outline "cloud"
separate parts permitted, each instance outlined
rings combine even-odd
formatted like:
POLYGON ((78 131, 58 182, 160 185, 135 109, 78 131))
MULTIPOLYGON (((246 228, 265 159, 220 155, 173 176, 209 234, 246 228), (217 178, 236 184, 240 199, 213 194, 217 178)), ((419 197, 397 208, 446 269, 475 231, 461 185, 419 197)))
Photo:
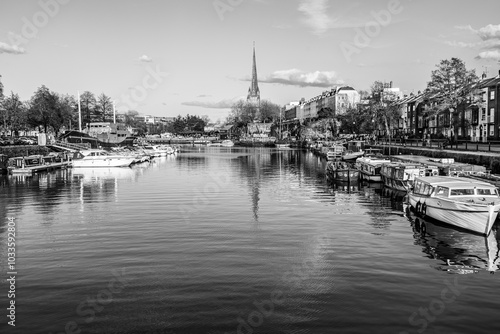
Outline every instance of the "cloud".
POLYGON ((298 10, 306 16, 302 20, 303 23, 308 26, 311 27, 314 34, 320 35, 326 32, 330 28, 332 24, 331 20, 326 13, 328 9, 328 0, 302 0, 298 8, 298 10))
POLYGON ((478 59, 495 60, 499 60, 500 62, 500 50, 487 50, 489 51, 484 51, 479 53, 475 58, 478 59))
POLYGON ((207 97, 211 97, 211 95, 200 94, 202 95, 198 95, 197 97, 202 97, 200 98, 207 97))
POLYGON ((143 56, 139 57, 139 61, 144 62, 152 62, 152 58, 150 58, 150 57, 146 55, 141 55, 143 56))
POLYGON ((236 102, 245 98, 243 97, 237 97, 239 98, 227 99, 216 102, 199 101, 195 101, 183 102, 180 104, 190 106, 195 106, 204 108, 219 109, 230 109, 234 104, 236 102))
POLYGON ((1 42, 0 43, 0 54, 4 53, 15 54, 22 54, 26 53, 26 50, 23 48, 16 45, 11 45, 1 42))
MULTIPOLYGON (((298 69, 291 69, 276 71, 263 79, 259 79, 259 82, 268 83, 276 83, 286 85, 305 87, 307 86, 312 87, 329 87, 344 83, 342 79, 338 78, 336 72, 332 71, 325 71, 305 72, 298 69)), ((251 79, 245 79, 245 81, 249 81, 251 79)))
POLYGON ((489 24, 485 26, 478 29, 474 29, 471 25, 459 26, 454 27, 457 29, 470 31, 479 37, 482 40, 478 42, 469 43, 450 41, 444 42, 451 46, 467 48, 476 48, 484 50, 479 53, 476 59, 494 60, 500 60, 500 24, 496 25, 492 24, 489 24))

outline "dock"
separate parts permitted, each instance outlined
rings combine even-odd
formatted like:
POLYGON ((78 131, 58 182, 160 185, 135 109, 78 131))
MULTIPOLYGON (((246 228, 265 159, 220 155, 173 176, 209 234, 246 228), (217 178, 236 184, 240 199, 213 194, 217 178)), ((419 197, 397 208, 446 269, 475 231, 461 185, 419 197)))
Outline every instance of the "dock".
POLYGON ((37 155, 32 156, 10 158, 7 169, 10 174, 21 175, 32 175, 36 173, 41 172, 49 171, 71 167, 72 163, 68 156, 54 155, 45 156, 37 155))

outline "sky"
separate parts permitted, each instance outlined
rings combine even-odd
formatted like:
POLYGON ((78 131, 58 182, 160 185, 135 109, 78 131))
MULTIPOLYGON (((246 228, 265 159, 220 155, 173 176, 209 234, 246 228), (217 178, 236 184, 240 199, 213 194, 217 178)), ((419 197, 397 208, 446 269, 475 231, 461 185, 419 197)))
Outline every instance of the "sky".
POLYGON ((339 85, 348 85, 358 90, 369 90, 374 81, 390 82, 407 94, 425 89, 432 72, 441 60, 457 57, 464 61, 468 69, 475 69, 478 76, 487 71, 488 78, 499 74, 500 64, 500 1, 496 0, 387 0, 345 1, 327 0, 29 0, 0 0, 0 72, 5 94, 15 93, 27 101, 42 84, 56 93, 75 95, 88 91, 98 95, 104 93, 115 101, 117 112, 135 110, 144 115, 165 116, 206 115, 213 121, 224 121, 233 103, 246 97, 250 83, 254 44, 261 98, 282 106, 292 101, 311 98, 339 85))

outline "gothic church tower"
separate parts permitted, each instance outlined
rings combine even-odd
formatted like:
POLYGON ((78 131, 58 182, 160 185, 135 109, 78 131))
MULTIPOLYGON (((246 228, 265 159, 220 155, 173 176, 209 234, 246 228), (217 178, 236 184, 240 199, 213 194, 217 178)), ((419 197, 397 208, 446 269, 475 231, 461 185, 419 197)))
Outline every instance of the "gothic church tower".
POLYGON ((249 88, 247 98, 247 102, 251 103, 255 105, 256 105, 258 109, 260 106, 260 92, 258 87, 257 74, 256 64, 255 51, 255 46, 254 44, 253 51, 253 58, 252 73, 251 84, 249 88))

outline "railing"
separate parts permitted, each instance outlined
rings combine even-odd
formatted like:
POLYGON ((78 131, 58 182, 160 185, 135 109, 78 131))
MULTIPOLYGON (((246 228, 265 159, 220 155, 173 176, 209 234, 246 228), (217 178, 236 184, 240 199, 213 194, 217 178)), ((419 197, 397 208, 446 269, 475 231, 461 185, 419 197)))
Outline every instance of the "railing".
POLYGON ((73 150, 84 150, 90 148, 90 143, 80 143, 80 144, 64 142, 63 141, 55 140, 50 145, 66 149, 73 150))

